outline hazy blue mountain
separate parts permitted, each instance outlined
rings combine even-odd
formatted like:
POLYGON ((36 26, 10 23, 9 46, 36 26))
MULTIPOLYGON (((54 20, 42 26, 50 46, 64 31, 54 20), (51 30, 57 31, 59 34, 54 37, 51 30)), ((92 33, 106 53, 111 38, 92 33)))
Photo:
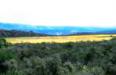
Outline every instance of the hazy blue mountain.
POLYGON ((116 28, 107 28, 93 27, 86 27, 72 26, 35 26, 29 25, 19 24, 5 23, 0 23, 0 29, 10 30, 14 30, 29 31, 33 31, 33 32, 46 34, 53 35, 63 35, 74 34, 83 33, 81 34, 86 33, 116 33, 116 28))

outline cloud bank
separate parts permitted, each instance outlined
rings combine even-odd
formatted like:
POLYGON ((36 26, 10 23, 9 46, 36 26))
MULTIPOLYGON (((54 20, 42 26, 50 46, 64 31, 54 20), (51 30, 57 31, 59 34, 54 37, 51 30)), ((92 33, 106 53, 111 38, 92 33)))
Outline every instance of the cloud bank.
POLYGON ((0 0, 0 22, 20 23, 22 24, 39 25, 56 26, 88 26, 101 27, 105 27, 116 26, 116 9, 115 11, 116 4, 115 6, 116 1, 114 0, 0 0))

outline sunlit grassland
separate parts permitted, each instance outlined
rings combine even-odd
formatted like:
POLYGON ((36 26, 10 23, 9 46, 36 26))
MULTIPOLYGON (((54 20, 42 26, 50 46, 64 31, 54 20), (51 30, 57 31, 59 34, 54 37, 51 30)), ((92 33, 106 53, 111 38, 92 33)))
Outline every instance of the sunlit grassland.
POLYGON ((71 42, 86 41, 96 41, 109 40, 114 36, 116 36, 116 34, 111 34, 113 35, 109 34, 100 34, 96 35, 82 35, 68 36, 53 36, 39 37, 14 37, 6 38, 7 41, 14 44, 17 43, 35 43, 50 42, 62 43, 67 42, 71 42))

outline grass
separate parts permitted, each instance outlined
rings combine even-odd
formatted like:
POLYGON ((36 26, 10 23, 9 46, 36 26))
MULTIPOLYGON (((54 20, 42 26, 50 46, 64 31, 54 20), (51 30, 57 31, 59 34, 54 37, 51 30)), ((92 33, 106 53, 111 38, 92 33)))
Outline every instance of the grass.
POLYGON ((68 36, 53 36, 39 37, 14 37, 6 38, 7 41, 13 44, 18 43, 35 43, 50 42, 54 42, 61 43, 70 42, 85 41, 96 41, 109 40, 114 36, 116 36, 116 34, 98 34, 96 35, 82 35, 68 36))

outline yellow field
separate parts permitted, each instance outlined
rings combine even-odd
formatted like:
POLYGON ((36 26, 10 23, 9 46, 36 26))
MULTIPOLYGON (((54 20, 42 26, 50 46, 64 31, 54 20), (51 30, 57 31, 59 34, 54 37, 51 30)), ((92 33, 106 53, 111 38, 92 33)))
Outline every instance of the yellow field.
POLYGON ((69 36, 54 36, 40 37, 20 37, 6 38, 7 41, 14 44, 17 43, 27 43, 25 42, 30 43, 36 43, 49 42, 55 42, 59 43, 70 42, 85 41, 96 41, 109 40, 113 37, 110 36, 116 36, 116 34, 109 35, 105 34, 107 35, 102 35, 98 34, 100 35, 83 35, 69 36))

